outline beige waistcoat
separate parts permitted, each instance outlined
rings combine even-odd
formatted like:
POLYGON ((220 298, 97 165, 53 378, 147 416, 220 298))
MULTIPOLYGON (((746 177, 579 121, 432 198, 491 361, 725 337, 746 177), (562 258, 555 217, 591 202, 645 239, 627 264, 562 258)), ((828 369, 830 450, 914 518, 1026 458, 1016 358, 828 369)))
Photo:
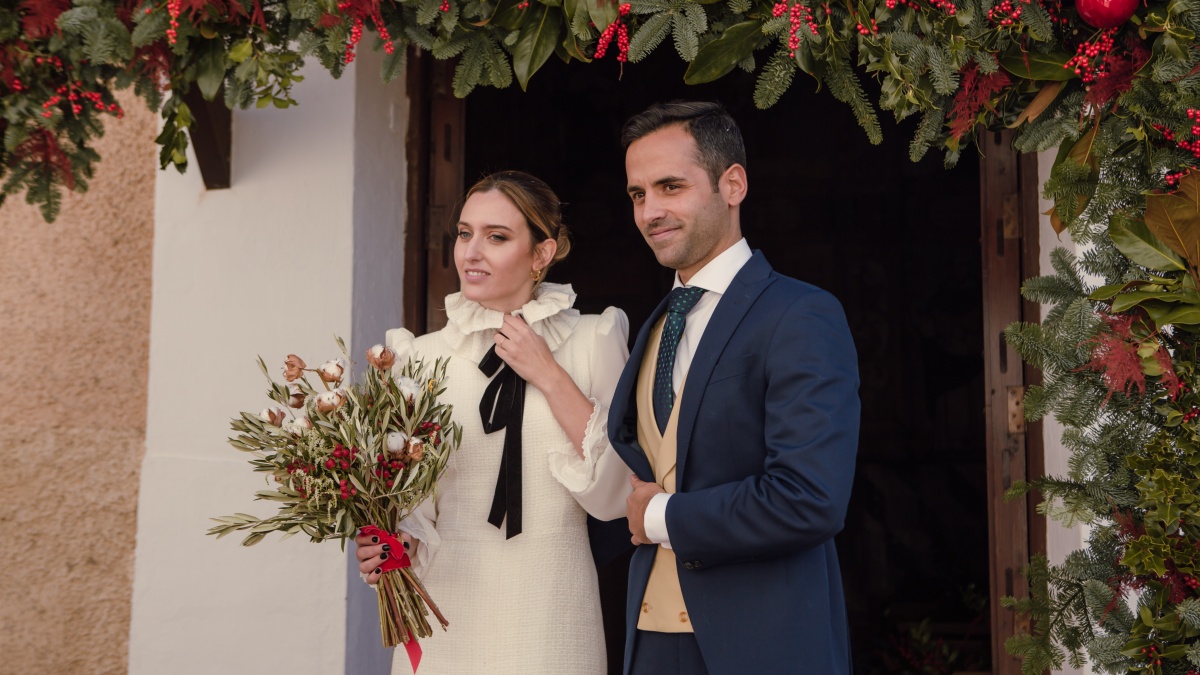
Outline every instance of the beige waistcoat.
MULTIPOLYGON (((677 434, 679 404, 673 407, 664 431, 660 435, 653 410, 653 396, 654 376, 663 324, 661 318, 653 328, 641 365, 637 382, 638 440, 646 454, 654 471, 655 481, 668 493, 675 493, 677 434)), ((659 546, 644 595, 637 628, 641 630, 671 633, 693 632, 680 587, 676 558, 672 550, 659 546)), ((681 385, 676 404, 683 397, 681 385)))

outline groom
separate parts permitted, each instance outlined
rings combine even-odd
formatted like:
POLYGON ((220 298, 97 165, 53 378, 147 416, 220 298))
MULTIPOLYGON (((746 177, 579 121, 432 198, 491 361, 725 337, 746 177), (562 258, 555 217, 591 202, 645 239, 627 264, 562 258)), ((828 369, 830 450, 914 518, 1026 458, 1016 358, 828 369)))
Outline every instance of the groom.
POLYGON ((612 401, 609 424, 613 446, 635 474, 627 505, 630 530, 637 548, 630 565, 625 675, 764 675, 779 674, 848 675, 851 671, 845 604, 833 537, 842 527, 851 488, 859 427, 857 358, 842 309, 830 293, 779 274, 742 239, 739 208, 748 191, 744 145, 737 125, 718 103, 679 102, 656 105, 629 120, 623 129, 628 189, 636 223, 660 263, 676 271, 675 286, 640 331, 612 401))

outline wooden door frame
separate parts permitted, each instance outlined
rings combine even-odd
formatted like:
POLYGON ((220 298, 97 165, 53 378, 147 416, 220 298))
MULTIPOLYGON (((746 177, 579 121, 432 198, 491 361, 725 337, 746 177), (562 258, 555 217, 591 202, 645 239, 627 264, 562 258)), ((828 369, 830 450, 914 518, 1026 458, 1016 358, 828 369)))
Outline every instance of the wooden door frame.
POLYGON ((980 143, 981 240, 983 289, 985 394, 987 447, 987 473, 992 671, 996 675, 1020 675, 1020 660, 1006 653, 1004 644, 1010 636, 1029 631, 1029 619, 1001 606, 1000 599, 1005 596, 1025 596, 1029 588, 1022 571, 1032 554, 1046 551, 1046 522, 1035 510, 1037 496, 1031 494, 1025 499, 1004 500, 1004 496, 1014 482, 1044 474, 1044 450, 1041 423, 1025 423, 1021 403, 1026 387, 1040 382, 1040 375, 1009 347, 1003 337, 1004 328, 1016 321, 1040 322, 1040 306, 1023 299, 1019 292, 1021 281, 1040 273, 1037 155, 1020 155, 1011 148, 1013 132, 987 133, 980 143))
MULTIPOLYGON (((1036 494, 1024 500, 1004 501, 1004 495, 1014 480, 1024 480, 1044 474, 1042 424, 1024 422, 1019 403, 1026 387, 1040 382, 1040 375, 1007 346, 1003 339, 1003 328, 1016 321, 1040 321, 1040 306, 1022 299, 1018 290, 1023 279, 1039 274, 1039 232, 1037 156, 1032 154, 1020 155, 1011 149, 1012 132, 1006 131, 981 138, 980 184, 986 422, 992 672, 996 675, 1020 675, 1020 661, 1004 652, 1004 642, 1015 633, 1029 630, 1027 620, 1000 606, 1000 597, 1027 594, 1028 587, 1021 573, 1031 554, 1046 552, 1046 519, 1035 512, 1036 494)), ((453 65, 414 49, 409 52, 407 85, 410 104, 407 144, 408 170, 408 218, 406 231, 404 309, 405 326, 417 334, 441 328, 445 321, 441 298, 457 289, 457 276, 448 255, 451 242, 445 226, 464 188, 465 101, 454 97, 452 90, 453 65)))

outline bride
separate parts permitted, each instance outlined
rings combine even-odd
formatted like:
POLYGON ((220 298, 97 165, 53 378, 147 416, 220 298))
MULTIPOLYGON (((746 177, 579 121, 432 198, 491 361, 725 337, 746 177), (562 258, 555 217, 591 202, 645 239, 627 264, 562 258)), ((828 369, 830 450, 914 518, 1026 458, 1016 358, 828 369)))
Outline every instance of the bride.
MULTIPOLYGON (((569 244, 556 195, 543 181, 522 172, 504 171, 486 177, 468 190, 457 225, 454 254, 461 290, 446 297, 447 326, 419 338, 403 328, 388 331, 387 340, 402 364, 408 356, 450 357, 445 396, 463 430, 462 442, 439 482, 437 494, 399 525, 415 569, 451 626, 422 641, 421 675, 599 675, 607 671, 596 574, 588 544, 584 511, 605 521, 624 516, 629 471, 609 445, 606 429, 607 407, 627 357, 628 320, 621 310, 610 307, 599 315, 582 315, 572 307, 576 296, 570 286, 541 282, 550 266, 567 256, 569 244)), ((366 582, 377 583, 381 561, 396 553, 360 534, 356 554, 366 582)), ((402 649, 393 660, 393 674, 413 672, 402 649)))

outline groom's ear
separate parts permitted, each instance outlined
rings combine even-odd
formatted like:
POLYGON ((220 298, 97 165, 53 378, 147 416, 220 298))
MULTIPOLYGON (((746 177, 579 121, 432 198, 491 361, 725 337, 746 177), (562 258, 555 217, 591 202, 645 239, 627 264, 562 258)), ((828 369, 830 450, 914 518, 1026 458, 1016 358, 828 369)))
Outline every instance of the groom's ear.
POLYGON ((741 164, 736 163, 727 168, 720 178, 718 187, 724 199, 729 206, 738 206, 746 197, 748 190, 748 185, 746 171, 741 164))

